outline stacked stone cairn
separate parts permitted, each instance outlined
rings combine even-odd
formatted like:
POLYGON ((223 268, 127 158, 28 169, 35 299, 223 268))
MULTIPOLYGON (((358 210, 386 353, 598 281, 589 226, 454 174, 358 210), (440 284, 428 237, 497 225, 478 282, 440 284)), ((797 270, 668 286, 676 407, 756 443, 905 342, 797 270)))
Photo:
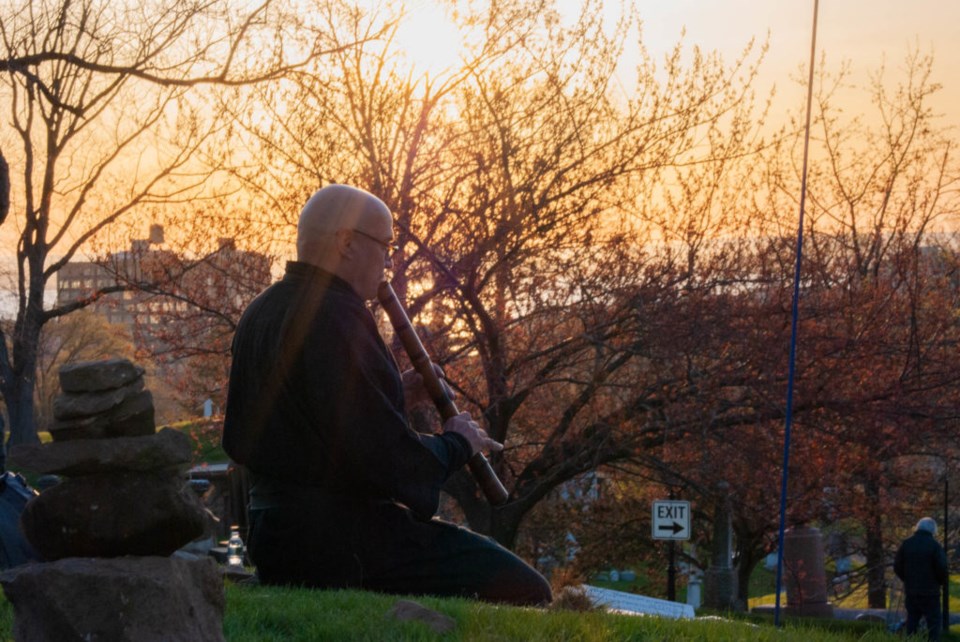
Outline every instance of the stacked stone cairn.
POLYGON ((14 636, 17 641, 52 640, 170 641, 223 640, 222 623, 225 602, 222 572, 211 558, 189 559, 173 553, 202 534, 206 512, 184 477, 191 458, 190 439, 174 429, 155 430, 152 394, 144 388, 143 369, 123 359, 65 365, 59 373, 62 392, 54 401, 53 443, 14 446, 8 456, 10 469, 59 476, 64 480, 29 501, 20 519, 25 538, 46 561, 17 567, 0 574, 0 584, 14 609, 14 636))

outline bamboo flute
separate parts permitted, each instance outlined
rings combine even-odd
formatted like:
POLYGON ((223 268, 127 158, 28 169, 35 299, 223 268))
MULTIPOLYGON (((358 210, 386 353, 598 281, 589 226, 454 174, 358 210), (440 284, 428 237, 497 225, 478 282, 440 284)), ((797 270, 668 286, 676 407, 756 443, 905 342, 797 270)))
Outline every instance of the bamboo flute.
MULTIPOLYGON (((459 411, 434 370, 430 358, 411 323, 395 292, 389 282, 383 281, 379 287, 377 297, 388 317, 415 370, 422 376, 425 387, 444 421, 458 414, 459 411)), ((509 495, 483 453, 477 451, 468 462, 469 468, 488 501, 495 506, 505 503, 509 495)))

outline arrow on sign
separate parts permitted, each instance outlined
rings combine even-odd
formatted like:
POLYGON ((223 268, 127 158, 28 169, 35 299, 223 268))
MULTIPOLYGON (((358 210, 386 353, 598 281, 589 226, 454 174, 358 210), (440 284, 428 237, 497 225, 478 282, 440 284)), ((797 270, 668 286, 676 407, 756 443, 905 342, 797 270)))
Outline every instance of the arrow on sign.
POLYGON ((671 531, 675 535, 680 531, 684 530, 684 526, 674 521, 673 523, 668 525, 664 524, 660 524, 658 527, 658 531, 671 531))

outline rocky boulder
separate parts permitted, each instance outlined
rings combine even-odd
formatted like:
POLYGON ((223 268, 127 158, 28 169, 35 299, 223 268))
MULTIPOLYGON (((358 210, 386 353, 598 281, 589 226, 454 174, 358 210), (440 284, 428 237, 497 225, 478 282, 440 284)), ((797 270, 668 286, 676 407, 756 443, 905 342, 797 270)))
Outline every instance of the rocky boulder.
POLYGON ((224 640, 222 629, 225 599, 221 574, 215 562, 209 559, 189 560, 166 557, 137 557, 133 558, 99 559, 70 558, 50 563, 25 565, 0 574, 0 584, 14 611, 13 638, 19 642, 45 642, 64 640, 78 640, 124 642, 218 642, 224 640))
POLYGON ((203 534, 206 511, 183 479, 156 471, 152 473, 127 472, 99 474, 73 478, 49 489, 27 504, 21 517, 23 532, 32 546, 48 561, 68 557, 117 557, 129 555, 168 555, 203 534))

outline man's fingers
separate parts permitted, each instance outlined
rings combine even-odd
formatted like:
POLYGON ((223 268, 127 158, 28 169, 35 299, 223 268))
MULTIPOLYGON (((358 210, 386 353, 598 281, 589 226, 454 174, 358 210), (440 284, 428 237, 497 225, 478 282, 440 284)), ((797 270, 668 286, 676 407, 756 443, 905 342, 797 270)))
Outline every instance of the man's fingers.
POLYGON ((503 444, 500 443, 491 438, 484 429, 475 424, 477 427, 478 434, 482 437, 485 448, 494 452, 498 452, 503 450, 503 444))

